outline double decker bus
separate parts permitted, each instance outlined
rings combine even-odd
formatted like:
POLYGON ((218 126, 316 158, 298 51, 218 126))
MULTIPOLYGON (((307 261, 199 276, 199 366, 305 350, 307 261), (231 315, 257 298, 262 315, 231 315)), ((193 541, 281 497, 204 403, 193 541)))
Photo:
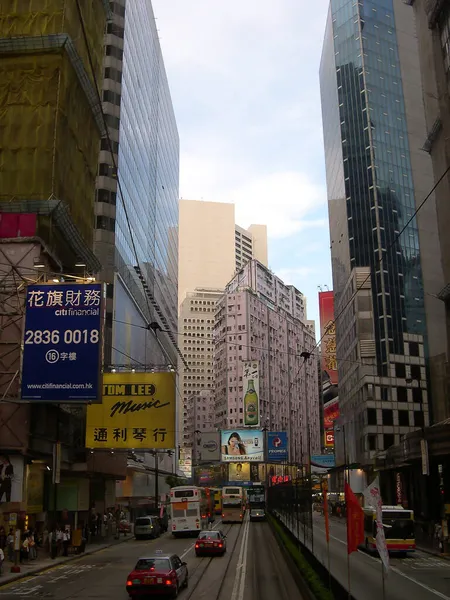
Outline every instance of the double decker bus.
POLYGON ((243 521, 245 509, 245 504, 243 488, 234 486, 227 486, 222 488, 222 523, 242 523, 243 521))
POLYGON ((205 489, 194 486, 177 486, 170 489, 170 507, 171 515, 172 535, 175 537, 182 535, 197 535, 200 530, 207 528, 208 518, 208 501, 205 489))
MULTIPOLYGON (((382 506, 382 519, 387 548, 389 553, 400 552, 410 552, 416 549, 414 518, 413 510, 405 509, 401 506, 382 506)), ((377 531, 376 512, 374 508, 367 506, 364 510, 365 545, 367 550, 372 551, 376 550, 376 535, 377 531)))

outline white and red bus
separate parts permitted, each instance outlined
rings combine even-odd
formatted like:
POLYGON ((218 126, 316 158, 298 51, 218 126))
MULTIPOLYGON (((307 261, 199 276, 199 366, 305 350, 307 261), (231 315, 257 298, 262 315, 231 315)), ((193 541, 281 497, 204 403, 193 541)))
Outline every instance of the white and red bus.
POLYGON ((245 509, 245 504, 244 491, 242 487, 230 486, 224 486, 222 490, 222 523, 242 523, 243 521, 245 509))
POLYGON ((171 520, 172 533, 174 537, 181 535, 197 535, 200 530, 207 528, 208 518, 208 502, 205 490, 195 486, 180 486, 174 487, 170 490, 170 498, 171 520))

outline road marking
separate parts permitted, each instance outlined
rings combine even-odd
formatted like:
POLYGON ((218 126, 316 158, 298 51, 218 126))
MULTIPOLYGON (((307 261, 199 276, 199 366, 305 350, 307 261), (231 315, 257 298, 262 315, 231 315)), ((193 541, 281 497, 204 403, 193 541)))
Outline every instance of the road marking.
MULTIPOLYGON (((444 600, 450 600, 450 597, 434 589, 406 574, 397 568, 390 565, 390 570, 424 589, 440 598, 444 600)), ((382 561, 378 558, 360 550, 357 551, 362 555, 370 559, 376 561, 378 564, 382 561)), ((340 539, 330 535, 330 539, 331 538, 345 545, 346 545, 346 542, 340 539)), ((325 531, 318 527, 319 530, 325 533, 325 531)))
MULTIPOLYGON (((195 544, 195 541, 180 557, 180 559, 182 559, 194 548, 195 544)), ((220 519, 217 524, 212 527, 212 529, 214 529, 220 525, 222 521, 220 519)))
POLYGON ((246 513, 244 523, 244 527, 240 550, 237 565, 236 573, 232 591, 231 600, 236 600, 237 597, 241 600, 243 595, 243 591, 245 586, 246 560, 248 535, 249 531, 249 520, 246 513))

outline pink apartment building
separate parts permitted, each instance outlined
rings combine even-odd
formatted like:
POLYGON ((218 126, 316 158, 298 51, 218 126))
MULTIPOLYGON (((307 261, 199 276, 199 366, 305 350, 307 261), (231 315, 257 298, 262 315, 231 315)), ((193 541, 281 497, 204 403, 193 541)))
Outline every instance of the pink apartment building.
POLYGON ((238 429, 244 427, 243 411, 245 391, 242 380, 243 362, 248 361, 258 361, 261 426, 273 431, 288 431, 290 462, 306 462, 308 454, 308 442, 312 455, 320 452, 319 394, 316 356, 306 359, 301 356, 302 352, 315 353, 315 340, 314 325, 306 319, 306 302, 304 297, 294 286, 287 286, 268 269, 256 260, 252 260, 231 280, 216 307, 214 332, 215 406, 216 426, 222 429, 238 429))

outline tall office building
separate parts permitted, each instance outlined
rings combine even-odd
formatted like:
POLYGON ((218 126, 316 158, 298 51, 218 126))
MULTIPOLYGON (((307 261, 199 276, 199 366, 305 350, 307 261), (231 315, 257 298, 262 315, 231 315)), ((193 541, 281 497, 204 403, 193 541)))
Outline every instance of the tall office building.
POLYGON ((415 211, 434 185, 430 157, 421 150, 426 134, 415 26, 413 9, 401 0, 373 0, 370 4, 339 0, 331 0, 326 28, 320 73, 335 306, 340 407, 347 443, 348 461, 369 464, 376 454, 399 442, 402 435, 430 421, 430 406, 435 412, 443 401, 438 378, 433 379, 434 366, 446 348, 442 304, 433 297, 442 287, 442 269, 435 257, 439 254, 434 196, 430 198, 415 217, 415 211))
POLYGON ((179 411, 179 427, 183 434, 183 445, 189 447, 193 446, 195 432, 204 432, 213 431, 215 427, 214 410, 214 343, 213 334, 216 304, 217 300, 222 296, 223 290, 199 288, 191 292, 188 292, 180 307, 178 330, 184 334, 180 338, 180 347, 190 370, 180 369, 179 386, 183 400, 182 410, 179 411))
POLYGON ((133 1, 117 0, 111 3, 114 19, 108 24, 102 96, 115 161, 118 166, 118 178, 115 173, 109 144, 106 138, 102 139, 97 181, 95 248, 103 266, 102 278, 109 283, 106 324, 105 364, 126 365, 137 363, 157 366, 177 363, 177 295, 178 261, 177 238, 170 234, 178 227, 179 137, 151 2, 144 0, 133 1), (160 333, 158 338, 145 326, 155 320, 167 333, 160 333))
MULTIPOLYGON (((450 220, 450 204, 448 200, 450 193, 450 176, 448 172, 443 176, 450 167, 450 97, 447 91, 450 72, 450 4, 437 0, 417 0, 412 4, 416 17, 420 60, 422 68, 422 76, 427 134, 422 147, 431 156, 435 180, 438 184, 435 191, 437 208, 441 264, 444 272, 444 287, 436 293, 445 304, 446 310, 447 331, 450 331, 450 237, 448 233, 448 224, 450 220)), ((442 376, 447 382, 447 390, 444 391, 447 402, 441 404, 435 416, 440 421, 450 417, 450 375, 448 358, 450 354, 450 341, 447 337, 448 346, 442 360, 442 376)))
POLYGON ((230 281, 217 305, 214 334, 215 404, 216 425, 222 429, 243 428, 244 424, 244 398, 245 394, 243 370, 245 361, 257 362, 259 373, 260 424, 270 430, 288 432, 291 462, 307 463, 308 451, 313 454, 321 452, 317 361, 315 357, 301 357, 302 353, 312 353, 315 347, 315 337, 314 326, 306 318, 306 305, 304 295, 292 286, 287 286, 267 268, 256 260, 252 260, 230 281))
POLYGON ((180 200, 179 229, 179 267, 178 300, 180 305, 187 293, 198 287, 223 289, 233 276, 249 259, 256 258, 267 267, 267 225, 251 225, 247 230, 235 224, 235 204, 186 200, 180 200))

